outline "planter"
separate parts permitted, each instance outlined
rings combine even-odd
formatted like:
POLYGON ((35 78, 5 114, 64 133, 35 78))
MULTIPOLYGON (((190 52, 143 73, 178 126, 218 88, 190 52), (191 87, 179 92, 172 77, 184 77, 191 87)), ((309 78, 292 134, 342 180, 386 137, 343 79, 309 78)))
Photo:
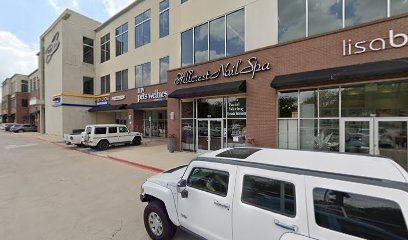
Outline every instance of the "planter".
POLYGON ((168 137, 168 146, 167 146, 170 153, 173 153, 176 149, 176 138, 174 138, 170 137, 169 139, 168 137))

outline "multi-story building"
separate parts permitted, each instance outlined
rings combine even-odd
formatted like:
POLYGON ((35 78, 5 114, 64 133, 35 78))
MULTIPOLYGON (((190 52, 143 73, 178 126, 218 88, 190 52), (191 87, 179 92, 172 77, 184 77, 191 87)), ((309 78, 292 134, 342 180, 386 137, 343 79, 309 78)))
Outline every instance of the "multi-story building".
POLYGON ((16 74, 9 78, 3 81, 2 86, 2 116, 3 122, 14 123, 26 123, 28 120, 27 116, 28 114, 28 76, 20 74, 16 74))
POLYGON ((246 145, 248 141, 262 147, 368 153, 390 156, 407 169, 408 163, 407 129, 408 119, 408 67, 406 63, 408 56, 408 36, 406 32, 408 20, 408 2, 396 0, 227 0, 188 1, 169 0, 155 1, 137 0, 105 22, 100 23, 67 9, 42 36, 39 71, 44 90, 39 93, 45 104, 45 118, 41 121, 47 134, 59 134, 81 128, 90 123, 123 123, 133 130, 141 131, 147 136, 165 137, 170 135, 176 138, 179 150, 194 151, 208 151, 224 147, 246 145))
POLYGON ((28 101, 29 106, 28 111, 28 123, 29 123, 38 127, 40 127, 40 119, 41 108, 43 104, 40 97, 40 77, 39 70, 37 69, 28 75, 29 81, 28 83, 29 87, 28 101))

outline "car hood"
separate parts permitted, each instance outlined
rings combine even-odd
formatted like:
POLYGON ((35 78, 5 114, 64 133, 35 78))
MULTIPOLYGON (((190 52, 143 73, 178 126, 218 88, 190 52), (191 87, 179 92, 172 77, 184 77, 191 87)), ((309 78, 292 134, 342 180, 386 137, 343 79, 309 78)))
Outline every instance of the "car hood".
POLYGON ((167 188, 171 186, 175 187, 182 177, 187 167, 188 166, 182 166, 175 168, 162 173, 156 175, 149 178, 147 181, 150 182, 160 185, 167 188))

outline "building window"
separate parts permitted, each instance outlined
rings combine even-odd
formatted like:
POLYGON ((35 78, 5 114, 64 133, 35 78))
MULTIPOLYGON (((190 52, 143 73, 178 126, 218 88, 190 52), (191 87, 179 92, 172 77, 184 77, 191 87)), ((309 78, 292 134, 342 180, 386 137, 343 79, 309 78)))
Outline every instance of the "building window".
POLYGON ((136 48, 140 47, 146 44, 150 43, 151 33, 150 27, 151 23, 151 16, 150 9, 135 17, 135 44, 136 48))
POLYGON ((83 94, 87 94, 92 95, 94 94, 94 87, 93 78, 87 77, 83 77, 83 94))
POLYGON ((345 27, 352 26, 371 21, 387 17, 387 0, 345 0, 345 27))
POLYGON ((22 99, 22 107, 28 107, 28 100, 26 99, 22 99))
POLYGON ((408 12, 408 1, 406 0, 391 0, 390 12, 391 16, 393 16, 401 14, 408 12))
POLYGON ((28 92, 28 81, 26 80, 22 80, 21 83, 21 92, 28 92))
POLYGON ((167 72, 169 69, 169 56, 168 56, 160 59, 160 83, 166 83, 167 81, 167 72))
POLYGON ((182 4, 188 1, 189 0, 181 0, 181 4, 182 4))
POLYGON ((116 39, 116 56, 118 56, 128 52, 128 23, 126 23, 116 29, 115 31, 116 39))
POLYGON ((290 1, 284 0, 278 0, 278 26, 279 42, 283 42, 295 39, 298 39, 306 36, 306 11, 305 13, 306 5, 306 0, 294 0, 290 1))
POLYGON ((245 51, 245 13, 244 9, 239 10, 193 28, 182 33, 182 66, 201 63, 210 60, 241 53, 245 51))
POLYGON ((101 38, 101 63, 105 62, 106 61, 110 60, 110 33, 107 34, 101 38))
POLYGON ((120 124, 125 125, 127 124, 127 113, 125 112, 116 112, 115 115, 115 120, 116 124, 120 124))
POLYGON ((93 64, 94 62, 93 58, 94 56, 93 48, 94 44, 94 43, 93 39, 87 38, 88 37, 83 37, 83 62, 86 63, 93 64))
POLYGON ((150 62, 139 65, 138 64, 135 68, 136 87, 139 88, 139 87, 143 87, 151 85, 151 64, 150 62))
POLYGON ((127 69, 125 70, 116 72, 116 91, 128 90, 128 71, 127 69))
POLYGON ((161 2, 160 3, 160 38, 164 37, 168 35, 169 35, 169 0, 165 0, 161 2))
POLYGON ((106 76, 101 77, 101 94, 108 93, 110 92, 110 75, 106 75, 106 76))
POLYGON ((342 13, 343 9, 342 4, 342 0, 308 0, 309 17, 308 22, 308 27, 309 35, 314 35, 322 33, 336 30, 342 28, 342 13))

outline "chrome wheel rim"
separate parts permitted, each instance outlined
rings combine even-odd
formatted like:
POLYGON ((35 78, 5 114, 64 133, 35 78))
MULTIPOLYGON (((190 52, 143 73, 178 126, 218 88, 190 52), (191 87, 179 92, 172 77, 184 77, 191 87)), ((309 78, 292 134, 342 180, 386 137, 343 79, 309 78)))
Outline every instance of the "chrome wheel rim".
POLYGON ((157 236, 161 236, 163 232, 163 225, 161 219, 157 213, 153 212, 151 212, 148 217, 148 219, 149 227, 152 233, 157 236))

